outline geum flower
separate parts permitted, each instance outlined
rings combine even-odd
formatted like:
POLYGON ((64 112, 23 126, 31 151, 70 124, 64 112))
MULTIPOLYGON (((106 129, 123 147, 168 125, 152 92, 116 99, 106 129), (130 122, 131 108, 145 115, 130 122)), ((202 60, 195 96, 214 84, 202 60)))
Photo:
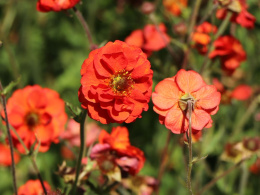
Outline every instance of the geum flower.
POLYGON ((197 49, 199 52, 199 53, 203 55, 207 53, 208 51, 208 45, 210 44, 211 38, 211 34, 215 34, 217 32, 217 28, 216 26, 211 24, 207 22, 204 22, 195 28, 195 32, 192 35, 192 40, 194 43, 193 47, 197 49))
POLYGON ((60 11, 69 9, 75 6, 80 0, 38 0, 37 5, 37 10, 41 12, 46 12, 53 11, 58 12, 60 11))
POLYGON ((221 36, 223 37, 219 37, 214 43, 214 46, 215 48, 209 55, 210 58, 213 58, 220 57, 220 59, 222 66, 223 70, 227 72, 228 73, 233 73, 235 69, 239 67, 241 62, 245 61, 246 59, 246 54, 241 44, 238 40, 231 36, 221 36))
POLYGON ((143 110, 147 111, 152 89, 152 78, 153 72, 150 67, 150 63, 145 55, 139 47, 132 46, 120 41, 115 41, 114 43, 110 42, 103 47, 95 50, 89 54, 89 58, 84 61, 81 71, 82 78, 81 79, 81 86, 79 90, 79 100, 81 103, 82 107, 88 110, 88 114, 91 118, 101 122, 101 123, 106 124, 113 122, 122 123, 122 122, 131 123, 137 118, 141 118, 141 114, 143 110))
MULTIPOLYGON (((228 3, 224 5, 224 8, 219 9, 216 14, 216 17, 220 19, 224 19, 226 16, 228 11, 232 11, 233 13, 231 18, 231 22, 233 22, 239 24, 243 27, 250 29, 254 28, 254 24, 256 20, 256 18, 251 14, 247 11, 248 5, 247 7, 246 0, 234 0, 232 1, 228 1, 228 3)), ((225 2, 224 0, 223 2, 225 2)))
POLYGON ((181 15, 183 9, 187 7, 187 0, 163 0, 163 4, 166 9, 174 15, 177 16, 181 15))
POLYGON ((99 143, 94 146, 91 151, 90 158, 96 160, 98 164, 101 171, 105 173, 113 171, 116 167, 120 167, 121 171, 133 175, 137 174, 141 169, 144 165, 145 159, 143 152, 139 149, 131 145, 129 139, 129 135, 127 127, 122 127, 118 126, 120 127, 113 128, 111 134, 109 134, 104 130, 102 130, 99 136, 99 143))
MULTIPOLYGON (((3 145, 5 144, 0 143, 0 166, 10 166, 12 163, 11 154, 10 149, 8 145, 3 145)), ((15 163, 18 163, 20 159, 20 157, 18 153, 16 152, 14 152, 14 159, 15 163)))
POLYGON ((155 26, 156 25, 153 25, 149 24, 145 26, 143 30, 139 29, 136 30, 131 33, 125 40, 126 43, 130 45, 134 45, 140 48, 149 56, 151 55, 153 51, 158 51, 166 47, 169 43, 170 41, 170 37, 166 34, 167 30, 166 26, 162 23, 158 26, 160 32, 159 33, 155 26))
MULTIPOLYGON (((40 195, 44 194, 44 193, 40 180, 28 180, 25 184, 19 187, 18 191, 18 195, 40 195)), ((44 186, 46 189, 48 193, 51 189, 50 185, 45 181, 43 181, 44 186)))
MULTIPOLYGON (((60 142, 58 138, 60 134, 64 129, 67 118, 65 111, 65 104, 56 91, 46 88, 42 88, 37 85, 33 86, 28 86, 23 89, 19 89, 14 92, 12 96, 8 99, 7 106, 7 111, 10 125, 15 129, 23 141, 25 145, 29 150, 36 140, 36 136, 40 142, 39 152, 46 152, 49 148, 52 142, 56 143, 60 142)), ((18 140, 17 136, 11 131, 12 138, 13 138, 15 147, 21 152, 25 152, 21 144, 18 140)), ((4 116, 3 111, 1 116, 4 116)), ((39 144, 37 142, 36 147, 39 144)))
POLYGON ((192 101, 193 106, 191 118, 192 122, 191 126, 193 131, 199 131, 204 128, 208 128, 212 126, 212 120, 210 115, 214 115, 218 111, 218 107, 220 102, 221 96, 219 92, 217 92, 216 87, 212 85, 206 85, 201 76, 197 72, 193 71, 186 71, 182 69, 177 73, 177 75, 171 78, 167 78, 160 82, 158 84, 155 88, 155 91, 152 95, 152 99, 154 104, 153 108, 155 112, 159 114, 159 120, 161 124, 163 124, 175 134, 185 133, 187 131, 189 123, 188 122, 187 101, 192 101))

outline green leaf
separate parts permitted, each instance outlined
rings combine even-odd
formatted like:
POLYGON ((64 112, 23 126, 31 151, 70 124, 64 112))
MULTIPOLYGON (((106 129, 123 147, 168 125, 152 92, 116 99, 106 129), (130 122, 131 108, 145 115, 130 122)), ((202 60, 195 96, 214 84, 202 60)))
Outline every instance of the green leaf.
POLYGON ((1 93, 1 95, 5 95, 11 91, 17 84, 18 86, 19 81, 20 83, 21 77, 17 77, 19 78, 15 81, 13 81, 10 83, 9 84, 7 87, 5 87, 1 93))

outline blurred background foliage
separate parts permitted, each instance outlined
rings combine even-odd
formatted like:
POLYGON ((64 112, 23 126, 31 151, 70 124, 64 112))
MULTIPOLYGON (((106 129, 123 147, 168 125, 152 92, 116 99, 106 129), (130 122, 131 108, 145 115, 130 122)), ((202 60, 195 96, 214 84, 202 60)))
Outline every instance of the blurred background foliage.
MULTIPOLYGON (((80 69, 83 61, 87 58, 90 51, 87 39, 81 26, 71 10, 64 12, 55 12, 41 13, 36 11, 36 1, 26 0, 0 0, 0 40, 4 43, 0 49, 0 79, 4 86, 21 76, 21 81, 18 88, 36 84, 58 91, 64 100, 79 106, 77 92, 80 85, 80 69)), ((194 144, 194 156, 210 155, 205 160, 196 164, 193 169, 193 183, 195 190, 199 189, 211 180, 215 176, 232 166, 232 163, 222 162, 219 158, 227 142, 241 141, 245 137, 260 136, 260 124, 254 120, 254 114, 260 111, 259 107, 255 107, 248 119, 242 126, 238 127, 242 118, 244 117, 253 98, 245 102, 241 102, 234 100, 229 105, 221 105, 218 113, 213 118, 213 127, 203 131, 202 141, 194 144)), ((96 44, 103 44, 108 41, 123 40, 135 29, 142 29, 145 24, 151 23, 148 17, 140 11, 141 0, 83 0, 77 6, 87 21, 96 44)), ((161 160, 161 156, 169 131, 158 122, 158 115, 152 111, 152 105, 150 101, 148 112, 142 113, 142 118, 131 124, 123 124, 129 128, 131 144, 144 150, 146 158, 145 166, 140 174, 157 177, 161 160)), ((258 0, 248 0, 249 12, 257 18, 255 29, 248 30, 236 25, 235 36, 242 44, 247 54, 247 60, 240 66, 244 77, 238 82, 247 84, 255 88, 259 87, 260 81, 260 4, 258 0)), ((183 135, 175 135, 171 134, 165 172, 161 182, 160 194, 188 194, 185 187, 186 171, 184 160, 187 156, 187 149, 180 139, 183 135)), ((242 179, 246 179, 246 188, 244 194, 254 195, 260 192, 260 177, 249 173, 248 167, 255 161, 256 157, 253 157, 224 178, 218 181, 214 187, 204 194, 211 195, 238 194, 242 179)), ((182 61, 183 53, 177 46, 171 45, 177 57, 171 56, 166 49, 155 53, 149 58, 154 72, 154 86, 162 79, 175 75, 182 61)), ((48 152, 38 154, 37 159, 43 178, 53 186, 60 187, 64 186, 63 182, 55 173, 57 166, 63 162, 60 152, 61 144, 53 145, 48 152)), ((193 1, 189 1, 189 6, 180 17, 175 17, 166 12, 160 0, 158 6, 154 14, 156 21, 165 23, 168 29, 168 34, 175 39, 180 39, 173 30, 174 25, 180 22, 187 22, 189 18, 193 1)), ((22 185, 30 178, 36 178, 28 157, 23 157, 17 165, 17 178, 18 186, 22 185)), ((9 168, 0 167, 0 195, 12 195, 11 173, 9 168)), ((204 58, 199 55, 197 51, 192 50, 190 64, 198 71, 204 58)), ((210 82, 212 77, 220 77, 220 65, 217 60, 212 66, 210 73, 205 75, 210 82)), ((203 17, 211 1, 204 0, 200 13, 199 18, 203 17)), ((100 125, 109 132, 112 126, 118 126, 116 124, 100 125)), ((221 22, 212 15, 211 20, 217 27, 221 22)), ((226 34, 230 33, 228 28, 226 34)))

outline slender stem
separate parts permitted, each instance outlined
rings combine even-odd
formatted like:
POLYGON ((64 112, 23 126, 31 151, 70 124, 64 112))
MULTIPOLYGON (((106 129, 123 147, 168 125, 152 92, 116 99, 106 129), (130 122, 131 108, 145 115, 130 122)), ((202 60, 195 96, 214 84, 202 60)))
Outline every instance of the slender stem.
POLYGON ((242 170, 242 177, 240 179, 239 191, 239 195, 243 195, 245 194, 245 190, 247 185, 249 173, 247 165, 244 163, 242 163, 242 168, 241 166, 242 170))
POLYGON ((85 121, 87 116, 87 112, 88 111, 84 110, 81 117, 80 128, 80 149, 77 163, 76 170, 76 174, 75 181, 73 185, 72 191, 72 195, 76 195, 77 191, 77 186, 79 175, 81 164, 82 158, 86 147, 85 146, 85 121))
MULTIPOLYGON (((11 136, 9 123, 8 118, 6 106, 6 98, 4 94, 1 94, 2 101, 4 109, 5 117, 6 124, 7 130, 8 139, 10 148, 11 156, 11 162, 12 160, 11 168, 12 174, 13 186, 15 195, 19 194, 17 192, 16 175, 15 167, 14 154, 13 144, 11 136)), ((1 81, 0 82, 0 92, 3 91, 3 87, 1 81)))
POLYGON ((235 126, 233 130, 233 135, 230 137, 234 136, 239 135, 242 129, 250 117, 254 112, 256 110, 258 103, 259 105, 260 99, 260 95, 256 96, 258 97, 255 97, 251 103, 246 111, 238 122, 235 126))
POLYGON ((25 144, 21 138, 20 136, 15 129, 15 128, 10 125, 12 132, 14 132, 18 140, 21 144, 25 151, 25 154, 28 155, 30 153, 28 149, 25 145, 25 144))
POLYGON ((205 58, 202 66, 200 70, 201 75, 202 73, 206 67, 208 67, 211 63, 211 59, 210 61, 209 55, 214 49, 214 41, 220 37, 218 36, 221 36, 227 27, 229 23, 230 19, 232 15, 232 12, 228 12, 227 16, 225 18, 222 22, 216 34, 214 35, 213 40, 212 40, 208 50, 207 54, 205 58))
POLYGON ((39 179, 43 190, 45 195, 47 195, 47 191, 44 185, 43 179, 42 178, 40 172, 36 163, 36 160, 34 156, 31 156, 30 158, 32 162, 34 168, 36 172, 37 176, 39 179))
POLYGON ((192 121, 191 117, 192 115, 192 109, 193 105, 192 101, 188 100, 187 102, 188 106, 188 110, 189 126, 189 136, 187 136, 188 140, 189 140, 188 144, 189 152, 189 161, 188 165, 187 180, 187 186, 189 190, 191 195, 193 195, 191 181, 191 175, 193 162, 192 161, 192 127, 191 129, 192 121))
MULTIPOLYGON (((167 138, 163 151, 160 165, 159 170, 158 176, 157 178, 159 182, 160 182, 164 173, 166 164, 167 162, 167 155, 169 146, 170 140, 172 136, 172 132, 170 131, 169 130, 167 137, 167 138)), ((159 194, 159 186, 156 192, 156 194, 159 194)))
POLYGON ((86 21, 82 15, 82 13, 75 7, 72 8, 72 9, 77 17, 79 21, 84 29, 90 45, 90 49, 93 50, 91 49, 95 49, 94 46, 94 45, 91 33, 88 25, 86 21))
MULTIPOLYGON (((206 15, 204 15, 204 16, 199 22, 198 24, 201 24, 207 20, 211 15, 218 7, 217 3, 216 5, 215 3, 212 7, 211 5, 210 11, 209 9, 206 15)), ((213 4, 213 1, 212 2, 213 4)))
POLYGON ((184 55, 184 59, 182 63, 182 68, 185 69, 186 69, 189 56, 190 50, 191 49, 190 46, 191 39, 193 30, 194 30, 194 26, 195 26, 199 10, 202 0, 196 0, 195 5, 194 3, 193 11, 190 18, 190 22, 188 32, 188 36, 186 44, 189 45, 187 50, 186 51, 184 55))
POLYGON ((241 161, 239 162, 227 170, 217 177, 213 179, 202 188, 200 192, 197 193, 197 195, 201 195, 202 194, 212 187, 218 180, 224 177, 230 173, 238 167, 243 161, 241 161))

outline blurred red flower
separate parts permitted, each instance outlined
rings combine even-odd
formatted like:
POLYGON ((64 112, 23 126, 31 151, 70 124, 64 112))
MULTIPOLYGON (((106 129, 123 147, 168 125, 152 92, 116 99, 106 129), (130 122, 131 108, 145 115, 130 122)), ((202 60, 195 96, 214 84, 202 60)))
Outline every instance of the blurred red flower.
POLYGON ((206 85, 201 76, 197 72, 193 71, 186 71, 182 69, 177 73, 177 75, 171 78, 167 78, 160 82, 158 84, 155 88, 155 91, 152 95, 152 99, 154 104, 153 108, 155 112, 159 114, 159 120, 161 124, 165 124, 166 128, 170 129, 173 133, 178 134, 186 132, 188 128, 187 100, 191 100, 194 106, 193 107, 191 119, 192 119, 192 130, 200 130, 211 127, 213 121, 212 120, 210 115, 213 115, 217 112, 221 97, 215 86, 211 85, 206 85))
MULTIPOLYGON (((246 0, 234 0, 238 2, 236 7, 232 7, 236 9, 228 9, 229 6, 225 7, 227 8, 222 8, 218 10, 216 14, 217 18, 222 19, 224 19, 226 16, 228 11, 233 11, 233 14, 231 18, 231 21, 235 23, 239 24, 243 27, 250 29, 254 28, 254 24, 256 20, 254 16, 250 14, 247 10, 247 7, 246 0)), ((232 2, 231 0, 230 3, 232 2)))
POLYGON ((256 162, 250 166, 250 170, 253 174, 260 175, 260 158, 257 158, 256 162))
MULTIPOLYGON (((65 106, 64 101, 60 98, 58 93, 53 90, 46 88, 42 88, 37 85, 32 86, 28 86, 23 89, 19 89, 14 92, 12 96, 8 99, 7 106, 7 111, 10 125, 14 127, 21 138, 27 147, 29 149, 36 140, 35 135, 36 135, 41 144, 39 148, 39 152, 46 152, 49 148, 52 142, 58 143, 59 142, 58 138, 60 134, 64 129, 67 118, 65 111, 65 106)), ((11 132, 14 142, 15 147, 21 152, 25 152, 21 144, 18 140, 17 136, 12 132, 11 132)), ((3 111, 1 116, 4 116, 3 111)))
POLYGON ((155 25, 153 25, 149 24, 145 26, 143 30, 139 29, 132 32, 125 40, 126 43, 130 45, 134 45, 142 49, 147 55, 148 56, 150 56, 153 51, 157 51, 161 49, 165 48, 170 41, 170 37, 166 34, 167 29, 163 23, 162 22, 159 26, 160 33, 159 31, 158 33, 158 29, 156 29, 155 25))
MULTIPOLYGON (((76 120, 70 119, 68 122, 66 130, 60 134, 60 138, 66 140, 68 140, 71 145, 79 147, 80 145, 80 124, 75 121, 76 120)), ((85 127, 86 129, 86 146, 89 146, 95 142, 98 138, 101 128, 94 122, 89 122, 91 123, 87 123, 85 127)))
POLYGON ((232 98, 239 100, 246 100, 250 98, 252 94, 252 92, 253 92, 251 87, 247 85, 240 85, 236 87, 233 91, 231 95, 232 98))
POLYGON ((215 49, 210 53, 209 57, 212 58, 219 56, 224 70, 232 73, 234 70, 240 66, 240 63, 246 60, 246 54, 241 44, 238 40, 231 36, 221 36, 223 37, 219 37, 214 43, 215 49))
POLYGON ((37 5, 37 10, 41 12, 46 12, 53 11, 58 12, 64 10, 69 9, 75 6, 80 0, 38 0, 37 5))
MULTIPOLYGON (((40 180, 28 180, 25 184, 19 187, 18 191, 18 195, 43 195, 44 193, 44 192, 41 185, 40 180)), ((45 187, 47 191, 51 190, 51 188, 49 184, 45 181, 43 182, 45 187)))
POLYGON ((163 4, 166 9, 174 15, 177 16, 181 15, 183 9, 187 7, 187 0, 163 0, 163 4))
MULTIPOLYGON (((0 166, 10 166, 12 162, 11 157, 10 149, 8 145, 5 145, 0 143, 0 166)), ((16 152, 14 152, 14 159, 15 163, 18 163, 20 159, 20 157, 18 153, 16 152)))
POLYGON ((214 34, 217 32, 217 28, 216 26, 211 24, 207 22, 205 22, 200 25, 196 27, 195 31, 192 35, 192 39, 194 43, 193 47, 195 47, 202 55, 206 54, 208 50, 208 46, 211 40, 211 38, 210 34, 214 34))
POLYGON ((110 42, 103 47, 95 50, 89 54, 89 58, 84 61, 81 70, 81 86, 79 90, 79 100, 81 103, 82 107, 88 110, 88 115, 92 118, 104 124, 115 122, 120 123, 124 122, 129 123, 133 122, 137 118, 141 118, 141 114, 143 110, 147 111, 152 89, 152 78, 153 72, 150 67, 151 67, 150 63, 147 59, 146 55, 139 48, 132 46, 120 41, 115 41, 114 43, 110 42))
POLYGON ((96 159, 98 163, 101 170, 106 171, 110 171, 116 167, 114 166, 120 166, 122 170, 131 174, 134 175, 138 173, 144 165, 145 159, 143 152, 139 149, 131 145, 129 139, 129 135, 127 127, 122 127, 118 126, 120 127, 113 128, 111 134, 109 134, 104 130, 102 130, 99 136, 99 144, 97 144, 92 148, 90 156, 92 159, 96 159), (107 166, 109 163, 109 170, 107 166))

